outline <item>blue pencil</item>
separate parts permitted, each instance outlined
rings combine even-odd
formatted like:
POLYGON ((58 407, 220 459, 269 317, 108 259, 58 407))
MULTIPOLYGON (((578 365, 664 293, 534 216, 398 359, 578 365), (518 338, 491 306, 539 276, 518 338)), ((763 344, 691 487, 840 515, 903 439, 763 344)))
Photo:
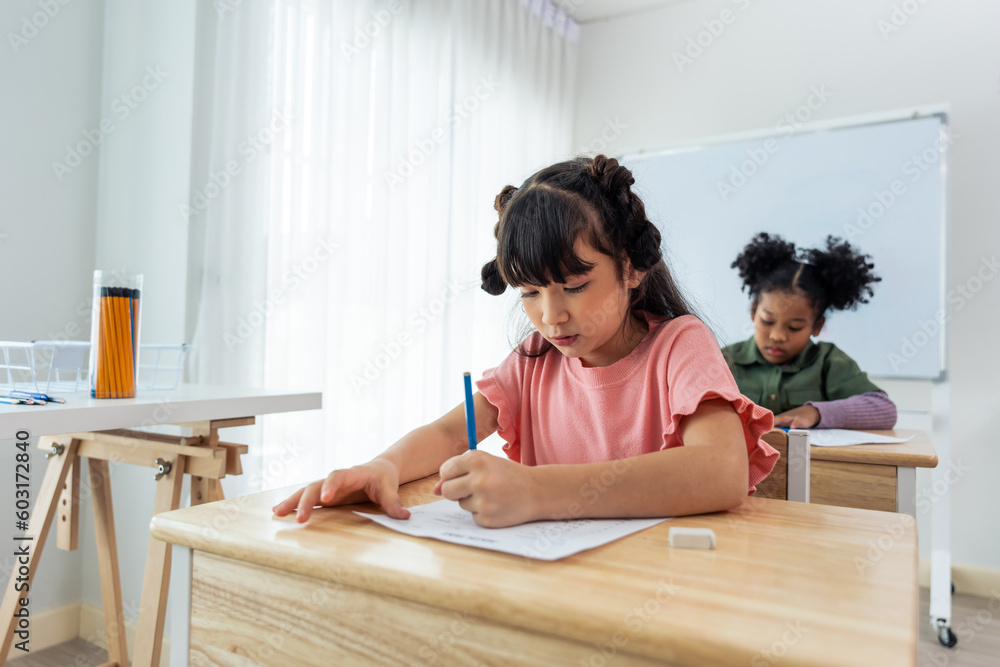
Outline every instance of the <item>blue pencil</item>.
POLYGON ((469 450, 475 450, 477 445, 475 419, 472 389, 471 376, 469 372, 464 372, 465 397, 466 419, 469 444, 469 450))

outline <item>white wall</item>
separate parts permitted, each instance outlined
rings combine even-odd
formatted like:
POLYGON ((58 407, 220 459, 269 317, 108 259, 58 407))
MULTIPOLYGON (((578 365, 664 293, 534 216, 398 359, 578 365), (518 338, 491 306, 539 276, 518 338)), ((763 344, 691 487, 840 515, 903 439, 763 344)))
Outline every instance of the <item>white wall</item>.
POLYGON ((0 104, 0 127, 3 133, 3 160, 0 166, 0 263, 6 276, 4 289, 0 291, 0 340, 25 340, 54 338, 90 339, 90 285, 93 267, 98 158, 92 152, 67 173, 55 174, 52 163, 65 163, 68 150, 87 140, 83 133, 98 126, 100 111, 101 48, 103 33, 102 3, 57 5, 61 9, 50 18, 33 1, 0 2, 0 83, 4 103, 0 104))
MULTIPOLYGON (((100 113, 101 46, 103 37, 103 2, 62 5, 51 17, 41 12, 36 1, 0 2, 0 95, 0 126, 3 138, 3 159, 0 163, 0 265, 7 277, 5 288, 0 291, 0 340, 89 339, 91 273, 93 269, 98 158, 92 153, 59 179, 51 163, 65 163, 67 148, 86 140, 83 132, 97 127, 100 113)), ((32 614, 79 601, 81 593, 80 552, 59 551, 54 533, 39 563, 41 574, 32 586, 32 614)), ((6 480, 13 478, 12 434, 0 434, 0 474, 5 480, 0 498, 0 516, 8 517, 0 531, 0 544, 12 545, 13 491, 6 480)), ((37 497, 44 468, 43 457, 37 450, 32 453, 32 498, 37 497)), ((11 552, 0 558, 0 581, 5 583, 14 563, 11 552)))
MULTIPOLYGON (((621 154, 701 138, 774 127, 780 119, 805 103, 813 87, 825 87, 831 94, 810 119, 816 121, 949 102, 955 141, 947 156, 949 185, 946 289, 980 286, 973 279, 986 257, 1000 256, 1000 202, 995 185, 1000 177, 1000 129, 1000 83, 998 79, 1000 6, 968 0, 934 3, 857 0, 829 3, 698 0, 615 20, 584 25, 581 36, 575 146, 621 154), (678 67, 674 58, 705 30, 701 54, 678 67), (913 15, 897 14, 898 30, 881 32, 879 20, 892 27, 893 6, 915 7, 913 15)), ((955 562, 1000 570, 1000 486, 994 481, 1000 470, 1000 410, 1000 356, 993 351, 1000 322, 999 279, 986 281, 959 309, 953 302, 947 340, 948 370, 952 391, 951 460, 962 463, 961 475, 950 487, 953 558, 955 562)))
POLYGON ((102 89, 102 113, 118 126, 101 151, 97 215, 96 265, 101 268, 120 268, 144 274, 141 340, 148 343, 183 343, 186 290, 187 222, 179 214, 179 205, 187 201, 190 171, 195 21, 195 0, 165 3, 106 0, 102 89))
MULTIPOLYGON (((177 206, 187 200, 190 161, 195 27, 195 0, 167 3, 118 0, 52 3, 59 11, 46 18, 37 1, 0 2, 0 27, 5 38, 0 46, 1 127, 4 135, 4 160, 0 168, 0 197, 5 209, 0 221, 0 264, 18 289, 0 290, 0 339, 25 340, 62 337, 89 340, 92 273, 95 268, 128 270, 144 273, 142 342, 183 342, 185 320, 187 229, 177 206), (15 49, 8 34, 21 34, 24 17, 44 25, 15 49), (67 146, 89 154, 67 163, 67 146), (71 168, 59 179, 51 163, 60 161, 71 168)), ((138 613, 154 490, 153 471, 115 463, 111 465, 125 617, 134 620, 138 613)), ((56 550, 54 532, 45 550, 33 590, 32 614, 79 601, 101 606, 89 493, 81 509, 80 550, 70 553, 56 550)), ((41 480, 45 460, 38 452, 33 455, 36 483, 41 480)), ((3 493, 0 504, 4 517, 13 515, 12 498, 3 493)), ((6 580, 10 564, 5 556, 0 562, 0 579, 6 580)), ((7 471, 13 457, 1 457, 0 470, 7 471)), ((0 538, 10 535, 6 524, 0 538)))

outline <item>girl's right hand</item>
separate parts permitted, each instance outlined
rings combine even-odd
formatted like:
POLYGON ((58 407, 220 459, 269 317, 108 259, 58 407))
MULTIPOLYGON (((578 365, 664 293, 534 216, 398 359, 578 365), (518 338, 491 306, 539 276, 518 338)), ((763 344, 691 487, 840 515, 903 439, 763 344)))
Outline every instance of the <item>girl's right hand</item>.
POLYGON ((309 519, 313 508, 318 505, 325 506, 362 502, 366 502, 365 496, 382 507, 389 516, 398 519, 409 519, 410 511, 403 508, 398 495, 399 473, 395 465, 388 460, 376 458, 370 462, 347 469, 334 470, 325 479, 314 482, 299 490, 273 507, 275 515, 281 517, 296 511, 297 523, 304 523, 309 519))

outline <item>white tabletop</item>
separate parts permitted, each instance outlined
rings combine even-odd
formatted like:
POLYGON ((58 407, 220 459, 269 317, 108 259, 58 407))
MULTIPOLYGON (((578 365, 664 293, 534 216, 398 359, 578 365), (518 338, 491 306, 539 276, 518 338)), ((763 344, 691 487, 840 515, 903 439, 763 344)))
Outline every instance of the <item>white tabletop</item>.
POLYGON ((14 439, 18 430, 27 430, 31 436, 55 435, 64 433, 81 432, 244 417, 322 408, 322 392, 298 392, 215 385, 180 384, 175 390, 141 392, 133 399, 93 399, 88 393, 60 394, 67 400, 65 404, 50 403, 44 406, 0 404, 0 439, 14 439))

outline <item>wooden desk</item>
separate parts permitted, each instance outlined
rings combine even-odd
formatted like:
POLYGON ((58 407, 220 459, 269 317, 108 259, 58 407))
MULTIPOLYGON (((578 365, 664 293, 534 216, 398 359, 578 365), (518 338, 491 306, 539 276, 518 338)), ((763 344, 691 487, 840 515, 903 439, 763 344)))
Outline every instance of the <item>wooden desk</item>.
MULTIPOLYGON (((317 510, 307 525, 272 517, 271 507, 292 490, 282 489, 160 514, 152 520, 151 534, 193 553, 192 581, 173 584, 191 586, 190 665, 348 665, 397 664, 603 665, 614 655, 614 665, 710 665, 915 666, 917 653, 916 528, 908 516, 750 497, 735 511, 672 520, 608 545, 550 563, 398 534, 352 513, 359 506, 317 510), (717 535, 717 550, 670 549, 667 537, 670 525, 711 527, 717 535)), ((435 476, 405 486, 401 495, 405 506, 431 501, 435 476)))
MULTIPOLYGON (((94 399, 85 394, 68 395, 66 403, 42 406, 0 405, 0 436, 23 441, 24 476, 39 476, 41 460, 28 454, 28 438, 39 438, 40 449, 51 450, 38 496, 23 501, 31 504, 30 524, 4 543, 28 548, 19 564, 31 586, 52 522, 57 522, 58 547, 69 550, 77 549, 81 458, 88 458, 109 665, 128 665, 110 478, 109 460, 158 469, 149 478, 155 513, 179 507, 184 473, 191 475, 191 505, 223 497, 218 478, 242 472, 240 458, 247 446, 220 442, 218 429, 251 424, 257 415, 321 408, 321 395, 233 387, 183 384, 175 390, 143 392, 129 399, 94 399), (123 429, 177 424, 187 428, 184 437, 123 429)), ((149 539, 134 651, 135 665, 159 665, 169 580, 171 550, 163 541, 149 539)), ((4 625, 0 657, 2 663, 15 643, 15 632, 29 633, 18 622, 18 613, 27 610, 28 589, 20 588, 26 577, 9 577, 0 610, 0 620, 4 625)))
POLYGON ((898 429, 894 430, 874 430, 870 433, 900 437, 915 436, 905 443, 860 445, 841 447, 810 447, 810 501, 815 503, 903 513, 916 517, 916 483, 915 468, 934 468, 939 461, 927 433, 913 430, 898 429))

